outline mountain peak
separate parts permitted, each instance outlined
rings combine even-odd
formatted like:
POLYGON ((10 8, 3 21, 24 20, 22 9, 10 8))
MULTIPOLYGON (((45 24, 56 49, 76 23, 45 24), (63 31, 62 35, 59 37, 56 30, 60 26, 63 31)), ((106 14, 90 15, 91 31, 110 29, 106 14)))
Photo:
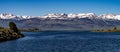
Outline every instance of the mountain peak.
MULTIPOLYGON (((61 13, 62 14, 56 13, 50 13, 52 14, 48 14, 43 16, 37 16, 37 19, 38 18, 42 18, 47 19, 45 18, 54 19, 66 19, 71 18, 69 19, 76 18, 89 18, 102 19, 111 19, 120 20, 120 15, 112 14, 107 14, 97 15, 94 13, 84 13, 72 14, 74 13, 69 14, 61 13)), ((0 19, 13 19, 20 20, 25 19, 36 18, 36 17, 30 16, 26 16, 14 15, 10 13, 2 13, 4 14, 0 14, 0 19)))

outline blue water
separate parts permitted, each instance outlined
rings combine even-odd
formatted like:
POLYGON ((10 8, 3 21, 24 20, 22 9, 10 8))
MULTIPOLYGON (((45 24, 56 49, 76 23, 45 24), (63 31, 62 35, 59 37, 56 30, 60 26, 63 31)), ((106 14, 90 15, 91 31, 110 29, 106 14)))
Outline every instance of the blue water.
POLYGON ((0 52, 120 52, 120 33, 116 32, 112 33, 105 33, 93 32, 95 33, 91 32, 87 32, 86 30, 86 32, 70 31, 65 31, 67 32, 61 31, 49 31, 47 32, 24 32, 22 33, 26 35, 25 36, 24 38, 16 39, 18 40, 9 41, 1 43, 0 44, 0 52))

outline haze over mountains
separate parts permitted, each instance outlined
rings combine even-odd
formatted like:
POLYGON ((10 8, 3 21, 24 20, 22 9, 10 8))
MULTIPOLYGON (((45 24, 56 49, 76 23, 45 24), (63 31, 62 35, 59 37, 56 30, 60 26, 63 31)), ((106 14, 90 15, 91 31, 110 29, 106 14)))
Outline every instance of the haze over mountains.
POLYGON ((96 29, 109 28, 116 27, 120 27, 120 15, 116 14, 107 14, 97 15, 94 13, 87 13, 71 14, 67 14, 63 13, 59 14, 49 14, 41 16, 25 16, 15 15, 8 13, 3 13, 5 14, 0 14, 0 21, 2 25, 0 26, 4 26, 7 27, 6 23, 7 25, 9 21, 13 21, 17 24, 19 28, 38 28, 42 30, 87 30, 96 29))

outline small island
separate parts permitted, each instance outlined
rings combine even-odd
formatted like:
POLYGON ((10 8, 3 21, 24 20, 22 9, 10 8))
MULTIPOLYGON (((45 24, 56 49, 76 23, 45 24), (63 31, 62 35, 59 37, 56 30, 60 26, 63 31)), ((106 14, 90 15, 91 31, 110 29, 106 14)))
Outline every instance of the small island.
POLYGON ((13 22, 9 22, 9 28, 0 27, 0 42, 11 40, 13 40, 24 37, 24 36, 18 29, 15 23, 13 22))
POLYGON ((115 28, 108 29, 104 29, 98 30, 100 29, 94 30, 91 31, 93 32, 120 32, 120 28, 114 27, 115 28))

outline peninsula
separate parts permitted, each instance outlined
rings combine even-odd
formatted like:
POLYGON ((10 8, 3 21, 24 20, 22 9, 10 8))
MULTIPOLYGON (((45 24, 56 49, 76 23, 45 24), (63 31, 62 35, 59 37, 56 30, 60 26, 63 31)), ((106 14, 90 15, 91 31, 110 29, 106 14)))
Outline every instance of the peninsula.
POLYGON ((9 22, 9 28, 0 27, 0 42, 11 40, 13 40, 24 37, 24 36, 18 29, 15 23, 13 22, 9 22))

